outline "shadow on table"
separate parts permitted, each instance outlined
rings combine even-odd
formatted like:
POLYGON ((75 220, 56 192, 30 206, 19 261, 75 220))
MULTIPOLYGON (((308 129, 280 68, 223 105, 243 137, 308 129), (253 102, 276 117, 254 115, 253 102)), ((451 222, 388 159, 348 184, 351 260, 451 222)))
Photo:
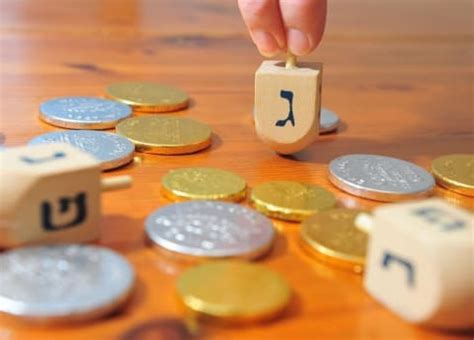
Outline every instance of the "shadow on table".
POLYGON ((320 137, 316 142, 303 151, 284 157, 289 160, 312 163, 328 163, 335 158, 342 155, 356 153, 384 155, 404 159, 412 160, 421 157, 435 158, 442 154, 459 153, 468 153, 472 151, 472 136, 466 135, 456 135, 440 136, 436 135, 422 136, 407 136, 407 138, 397 138, 389 140, 378 140, 359 138, 346 138, 334 134, 320 137), (448 144, 447 138, 451 139, 448 144))

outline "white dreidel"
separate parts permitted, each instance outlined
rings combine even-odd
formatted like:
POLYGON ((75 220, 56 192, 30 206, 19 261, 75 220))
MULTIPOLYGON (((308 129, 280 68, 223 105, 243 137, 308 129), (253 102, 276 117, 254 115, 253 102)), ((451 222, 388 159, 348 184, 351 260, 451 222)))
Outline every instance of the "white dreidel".
POLYGON ((279 61, 264 61, 255 74, 255 125, 258 136, 275 151, 281 154, 291 154, 302 150, 315 141, 319 134, 322 76, 322 63, 300 63, 297 67, 294 55, 289 55, 286 63, 279 61))
POLYGON ((100 162, 89 154, 67 144, 59 143, 10 148, 0 153, 0 248, 8 248, 27 244, 81 242, 96 240, 99 236, 99 223, 101 215, 100 202, 100 195, 102 190, 110 190, 130 186, 131 180, 129 176, 110 177, 101 180, 100 162))
POLYGON ((474 327, 474 241, 473 237, 474 229, 473 215, 469 212, 448 203, 440 199, 430 199, 414 202, 385 205, 375 209, 371 222, 365 214, 355 222, 364 229, 370 229, 371 235, 368 248, 364 278, 365 288, 373 297, 402 318, 416 324, 425 324, 445 328, 461 329, 474 327))

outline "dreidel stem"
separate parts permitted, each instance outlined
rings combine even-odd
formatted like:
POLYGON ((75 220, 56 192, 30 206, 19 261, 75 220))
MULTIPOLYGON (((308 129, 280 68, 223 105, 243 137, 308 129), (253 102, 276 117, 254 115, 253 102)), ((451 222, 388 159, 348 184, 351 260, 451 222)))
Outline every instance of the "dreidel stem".
POLYGON ((104 191, 109 191, 122 189, 130 187, 132 183, 132 180, 131 176, 125 175, 121 176, 107 177, 101 179, 101 190, 104 191))
POLYGON ((295 68, 296 66, 297 59, 295 55, 294 56, 291 52, 287 52, 287 54, 286 65, 285 65, 287 69, 295 68))
POLYGON ((373 229, 373 218, 370 214, 366 213, 361 213, 357 215, 357 216, 354 223, 358 229, 370 235, 373 229))

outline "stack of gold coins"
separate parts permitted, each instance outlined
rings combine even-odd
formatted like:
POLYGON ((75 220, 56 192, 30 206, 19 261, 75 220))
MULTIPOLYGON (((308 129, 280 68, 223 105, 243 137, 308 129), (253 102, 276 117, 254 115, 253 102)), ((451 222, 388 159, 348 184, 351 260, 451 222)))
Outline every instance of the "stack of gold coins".
POLYGON ((226 323, 246 323, 271 319, 279 316, 291 300, 291 289, 283 278, 278 274, 260 265, 236 260, 209 262, 187 270, 178 278, 177 287, 178 296, 186 308, 198 319, 216 321, 226 323))
POLYGON ((333 194, 323 188, 313 185, 304 183, 288 181, 271 181, 256 186, 252 191, 250 199, 255 209, 268 216, 288 221, 299 222, 318 212, 333 208, 336 204, 336 200, 333 194))
POLYGON ((135 145, 137 151, 147 153, 171 155, 172 154, 187 154, 196 152, 205 149, 211 145, 211 138, 212 132, 211 127, 188 118, 179 117, 168 115, 161 115, 159 116, 143 116, 126 119, 118 124, 116 128, 117 133, 131 140, 135 145))
POLYGON ((432 162, 432 172, 438 184, 452 191, 469 196, 474 196, 474 154, 453 154, 439 157, 432 162))
POLYGON ((113 84, 107 87, 106 92, 107 96, 120 102, 131 106, 136 111, 154 113, 175 111, 186 108, 189 102, 189 98, 186 93, 176 88, 160 84, 145 82, 126 82, 113 84))
POLYGON ((247 185, 244 179, 234 173, 220 169, 203 167, 197 167, 193 168, 184 168, 170 171, 162 178, 162 191, 165 197, 175 201, 190 200, 190 199, 203 200, 221 200, 237 202, 245 198, 247 185))
POLYGON ((304 221, 301 227, 301 236, 303 247, 320 260, 339 267, 350 269, 358 273, 362 272, 365 260, 368 238, 368 234, 363 231, 355 225, 355 218, 363 211, 346 209, 332 209, 315 215, 304 221))

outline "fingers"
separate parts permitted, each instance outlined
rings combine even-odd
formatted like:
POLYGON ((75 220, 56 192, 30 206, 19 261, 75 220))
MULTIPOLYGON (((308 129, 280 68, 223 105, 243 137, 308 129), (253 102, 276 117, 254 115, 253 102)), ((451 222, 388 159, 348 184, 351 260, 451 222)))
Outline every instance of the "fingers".
POLYGON ((286 49, 286 35, 285 30, 280 12, 279 4, 279 0, 238 0, 239 7, 244 20, 249 30, 252 39, 262 55, 269 57, 273 56, 286 49))
POLYGON ((309 53, 317 47, 321 40, 324 32, 327 8, 327 0, 279 0, 280 4, 281 13, 286 30, 287 44, 289 51, 298 56, 304 55, 309 53))
POLYGON ((321 41, 325 26, 327 7, 327 0, 238 0, 240 10, 254 42, 262 55, 269 57, 287 49, 294 54, 299 56, 307 54, 316 48, 321 41))

